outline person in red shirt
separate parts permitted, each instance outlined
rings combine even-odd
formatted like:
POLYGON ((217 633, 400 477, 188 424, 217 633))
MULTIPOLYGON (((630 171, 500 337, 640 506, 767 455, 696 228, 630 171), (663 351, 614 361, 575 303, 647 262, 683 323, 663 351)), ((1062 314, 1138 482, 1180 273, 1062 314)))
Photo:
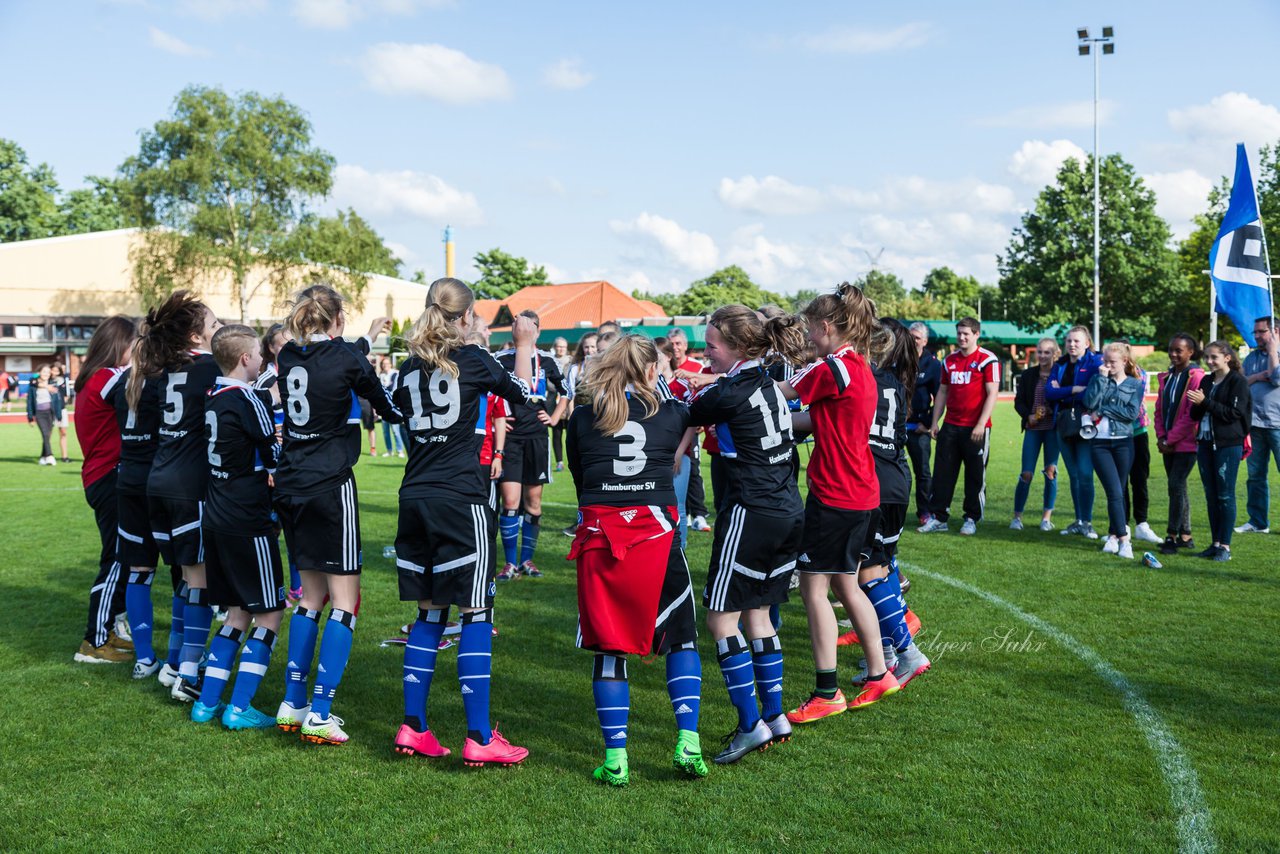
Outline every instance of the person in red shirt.
MULTIPOLYGON (((701 456, 697 441, 691 447, 691 467, 686 495, 686 515, 681 527, 701 532, 708 532, 712 529, 706 518, 708 514, 704 481, 701 474, 701 456)), ((712 372, 710 368, 688 355, 689 342, 685 331, 679 327, 673 327, 667 336, 673 352, 672 362, 678 378, 684 371, 686 375, 712 372)), ((719 457, 713 427, 705 429, 705 437, 701 449, 712 455, 713 477, 713 504, 715 495, 715 477, 725 474, 717 464, 719 457)))
POLYGON ((996 403, 1000 377, 999 358, 989 350, 978 346, 980 322, 971 316, 957 321, 957 349, 945 358, 942 368, 941 384, 935 400, 931 435, 936 439, 935 466, 930 512, 932 517, 916 530, 921 533, 948 531, 949 510, 962 463, 965 470, 962 535, 974 535, 982 517, 985 500, 985 471, 989 454, 990 418, 996 403))
POLYGON ((125 613, 125 586, 121 581, 121 566, 117 559, 117 527, 116 466, 120 458, 121 441, 113 405, 107 399, 111 386, 119 380, 121 369, 129 363, 132 344, 136 337, 136 323, 130 318, 118 315, 106 319, 94 333, 75 383, 76 399, 75 430, 83 455, 82 478, 86 499, 93 510, 100 535, 101 545, 98 574, 90 588, 88 616, 84 638, 73 660, 84 663, 119 663, 132 659, 133 644, 117 632, 117 618, 125 613))

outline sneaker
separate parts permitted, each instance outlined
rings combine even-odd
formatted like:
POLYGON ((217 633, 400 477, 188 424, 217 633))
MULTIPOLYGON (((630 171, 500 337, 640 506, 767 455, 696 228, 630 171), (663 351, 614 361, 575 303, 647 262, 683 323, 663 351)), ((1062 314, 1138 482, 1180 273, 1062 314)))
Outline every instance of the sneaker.
POLYGON ((1095 530, 1090 522, 1083 522, 1081 532, 1087 539, 1094 540, 1099 538, 1098 534, 1095 530))
POLYGON ((178 669, 170 665, 165 661, 159 671, 158 682, 164 687, 171 688, 178 678, 178 669))
POLYGON ((175 700, 182 703, 192 703, 198 700, 200 696, 200 689, 198 685, 189 682, 184 678, 179 677, 174 682, 170 690, 170 697, 175 700))
POLYGON ((680 730, 677 739, 672 761, 675 769, 684 773, 690 777, 700 778, 708 776, 708 769, 702 754, 699 735, 696 731, 680 730))
POLYGON ((216 719, 220 719, 226 708, 226 704, 220 702, 212 706, 207 706, 198 699, 193 702, 190 716, 193 723, 206 723, 216 719))
POLYGON ((1061 531, 1061 535, 1065 536, 1079 534, 1083 533, 1083 525, 1078 519, 1061 531))
POLYGON ((1179 538, 1175 540, 1175 544, 1178 549, 1193 549, 1195 546, 1194 538, 1183 539, 1179 538))
POLYGON ((451 750, 443 746, 429 729, 422 732, 418 732, 408 725, 402 725, 397 733, 394 742, 393 750, 397 753, 408 756, 416 755, 434 758, 444 757, 451 754, 451 750))
POLYGON ((1109 535, 1104 543, 1101 551, 1105 554, 1117 554, 1119 547, 1119 539, 1113 535, 1109 535))
POLYGON ((688 525, 688 529, 699 532, 708 532, 712 530, 710 525, 704 516, 694 516, 688 525))
POLYGON ((1043 532, 1048 532, 1054 530, 1054 526, 1051 520, 1046 519, 1041 521, 1039 525, 1039 529, 1043 532))
MULTIPOLYGON (((1261 527, 1256 527, 1250 522, 1246 522, 1245 524, 1234 528, 1234 531, 1241 534, 1250 533, 1269 534, 1269 526, 1261 527)), ((1138 527, 1141 529, 1142 525, 1138 527)))
POLYGON ((1120 542, 1117 554, 1120 558, 1132 560, 1134 557, 1132 541, 1128 539, 1120 542))
POLYGON ((594 770, 592 776, 596 781, 608 786, 617 787, 623 787, 629 784, 629 770, 626 748, 608 748, 606 752, 605 762, 594 770))
POLYGON ((770 719, 765 719, 765 722, 769 727, 773 734, 772 744, 784 743, 791 740, 792 732, 792 728, 791 723, 782 712, 770 719))
POLYGON ((1162 542, 1159 551, 1162 555, 1175 555, 1178 549, 1178 545, 1175 538, 1171 536, 1168 536, 1162 542))
POLYGON ((1009 526, 1009 530, 1020 531, 1024 530, 1024 526, 1021 518, 1014 517, 1009 526))
POLYGON ((1151 528, 1148 522, 1142 522, 1137 525, 1133 532, 1133 536, 1140 541, 1151 543, 1161 543, 1161 538, 1151 528))
POLYGON ((724 747, 713 759, 716 764, 730 764, 738 761, 749 752, 766 749, 771 744, 773 736, 772 729, 760 718, 751 730, 744 732, 736 728, 724 737, 722 741, 724 747))
POLYGON ((44 466, 49 464, 48 457, 41 457, 37 459, 39 465, 44 466))
POLYGON ((920 633, 922 624, 920 618, 908 607, 906 611, 904 619, 907 625, 909 631, 913 638, 920 633))
POLYGON ((48 465, 52 466, 56 466, 57 462, 55 458, 51 456, 47 458, 48 460, 48 465))
POLYGON ((571 538, 576 537, 577 531, 577 524, 573 525, 570 525, 564 528, 562 532, 565 536, 571 538))
POLYGON ((917 532, 923 534, 928 534, 938 532, 945 532, 949 531, 948 523, 940 520, 935 517, 931 517, 926 523, 917 528, 917 532))
POLYGON ((101 664, 111 664, 129 662, 133 657, 131 653, 113 646, 109 641, 98 647, 94 647, 89 641, 84 640, 74 655, 73 660, 80 663, 101 664))
POLYGON ((961 535, 968 536, 972 536, 976 534, 977 530, 976 522, 972 519, 966 518, 963 523, 960 532, 961 535))
POLYGON ((562 472, 564 469, 564 462, 557 462, 555 469, 556 472, 562 472))
POLYGON ((392 455, 389 451, 382 454, 382 457, 387 458, 392 456, 392 455))
POLYGON ((114 630, 117 637, 132 644, 132 637, 130 628, 127 619, 123 614, 116 617, 114 624, 114 630))
POLYGON ((329 745, 342 745, 348 741, 349 737, 341 728, 345 721, 335 715, 331 714, 325 719, 313 712, 308 711, 299 731, 301 740, 309 743, 329 745))
POLYGON ((463 750, 463 764, 470 767, 481 767, 491 765, 506 767, 518 765, 526 759, 529 754, 528 748, 512 745, 495 727, 491 732, 491 739, 488 744, 482 745, 470 738, 466 739, 463 750))
MULTIPOLYGON (((865 684, 869 675, 866 657, 859 659, 859 671, 852 677, 851 681, 854 686, 860 687, 865 684)), ((897 654, 891 645, 884 645, 883 650, 884 662, 888 670, 894 670, 897 665, 897 654)))
POLYGON ((406 452, 402 450, 402 451, 397 452, 396 456, 399 458, 406 458, 406 452))
POLYGON ((503 570, 496 574, 496 581, 508 581, 518 577, 518 567, 514 564, 508 563, 504 565, 503 570))
POLYGON ((279 707, 275 721, 277 727, 283 731, 291 733, 299 730, 310 711, 310 704, 299 707, 294 707, 285 700, 279 707))
POLYGON ((847 710, 847 702, 842 692, 838 688, 835 696, 829 699, 821 697, 815 693, 797 708, 785 714, 787 718, 792 724, 804 724, 842 713, 847 710))
POLYGON ((1213 545, 1196 553, 1192 556, 1203 558, 1212 559, 1218 551, 1218 547, 1213 545))
POLYGON ((890 669, 897 681, 900 689, 905 688, 908 683, 931 668, 931 662, 919 649, 913 641, 905 650, 897 653, 895 664, 890 669))
POLYGON ((1226 562, 1231 560, 1231 549, 1219 547, 1211 560, 1215 562, 1226 562))
POLYGON ((161 668, 162 664, 159 660, 153 660, 149 662, 141 661, 136 661, 132 673, 132 678, 136 680, 146 679, 153 675, 161 668))
POLYGON ((526 577, 533 578, 542 578, 543 574, 530 559, 523 562, 519 568, 519 572, 526 577))
POLYGON ((837 646, 846 646, 859 644, 859 639, 856 630, 852 630, 841 635, 837 639, 837 646))
POLYGON ((892 672, 888 672, 881 679, 867 682, 860 693, 847 706, 851 709, 859 709, 869 707, 885 697, 891 696, 900 690, 900 685, 892 672))
POLYGON ((132 654, 134 651, 134 645, 130 639, 121 637, 113 630, 108 633, 107 643, 115 648, 132 654))
POLYGON ((268 729, 277 726, 277 720, 251 706, 239 709, 227 703, 221 718, 222 725, 230 730, 259 729, 268 729))

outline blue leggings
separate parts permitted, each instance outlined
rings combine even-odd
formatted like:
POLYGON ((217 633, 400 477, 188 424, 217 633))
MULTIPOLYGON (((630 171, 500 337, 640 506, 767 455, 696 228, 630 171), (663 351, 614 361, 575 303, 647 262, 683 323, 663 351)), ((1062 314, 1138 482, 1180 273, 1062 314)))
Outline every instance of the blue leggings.
POLYGON ((384 451, 388 453, 397 453, 404 450, 404 446, 398 425, 394 425, 384 419, 383 422, 384 451))
POLYGON ((1076 437, 1059 440, 1059 447, 1062 458, 1068 472, 1076 520, 1091 523, 1093 516, 1093 507, 1095 490, 1093 463, 1089 441, 1076 437))
POLYGON ((1053 510, 1056 502, 1057 488, 1056 474, 1052 480, 1046 470, 1051 466, 1056 467, 1059 455, 1058 436, 1054 429, 1046 430, 1026 430, 1023 435, 1021 470, 1024 477, 1020 477, 1016 486, 1014 512, 1020 515, 1024 510, 1029 497, 1031 482, 1040 454, 1043 449, 1044 463, 1043 475, 1045 481, 1043 495, 1043 510, 1048 511, 1053 510))

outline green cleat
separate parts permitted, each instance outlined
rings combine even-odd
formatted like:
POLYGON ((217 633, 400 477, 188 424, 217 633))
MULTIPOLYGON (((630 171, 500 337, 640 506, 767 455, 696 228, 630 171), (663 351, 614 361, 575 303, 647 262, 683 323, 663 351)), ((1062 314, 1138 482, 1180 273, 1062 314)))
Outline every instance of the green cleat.
POLYGON ((673 756, 673 766, 678 770, 693 778, 707 777, 708 769, 702 755, 698 732, 686 730, 679 730, 677 742, 673 756))
POLYGON ((607 748, 604 764, 596 768, 593 772, 594 779, 603 784, 615 787, 622 787, 629 784, 629 773, 627 753, 625 748, 607 748))

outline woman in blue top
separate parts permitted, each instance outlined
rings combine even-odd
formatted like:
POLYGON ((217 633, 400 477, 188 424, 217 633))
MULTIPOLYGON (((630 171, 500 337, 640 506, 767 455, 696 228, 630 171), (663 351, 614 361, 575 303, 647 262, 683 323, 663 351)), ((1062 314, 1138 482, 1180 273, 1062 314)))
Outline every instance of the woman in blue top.
POLYGON ((1055 425, 1060 439, 1059 449, 1070 479, 1070 490, 1075 512, 1075 520, 1061 534, 1081 534, 1092 540, 1098 537, 1091 524, 1094 494, 1092 457, 1086 440, 1080 436, 1081 420, 1084 414, 1083 394, 1091 378, 1097 373, 1102 361, 1100 354, 1093 350, 1090 332, 1084 326, 1074 326, 1068 331, 1064 343, 1064 354, 1055 365, 1045 391, 1046 399, 1056 407, 1055 425))
POLYGON ((1107 498, 1109 534, 1101 551, 1128 559, 1133 559, 1132 542, 1127 524, 1126 487, 1134 456, 1132 436, 1142 403, 1144 386, 1138 375, 1138 368, 1132 359, 1129 345, 1117 341, 1104 347, 1104 359, 1097 372, 1090 380, 1083 396, 1084 409, 1091 414, 1097 433, 1088 443, 1092 465, 1103 485, 1107 498))

